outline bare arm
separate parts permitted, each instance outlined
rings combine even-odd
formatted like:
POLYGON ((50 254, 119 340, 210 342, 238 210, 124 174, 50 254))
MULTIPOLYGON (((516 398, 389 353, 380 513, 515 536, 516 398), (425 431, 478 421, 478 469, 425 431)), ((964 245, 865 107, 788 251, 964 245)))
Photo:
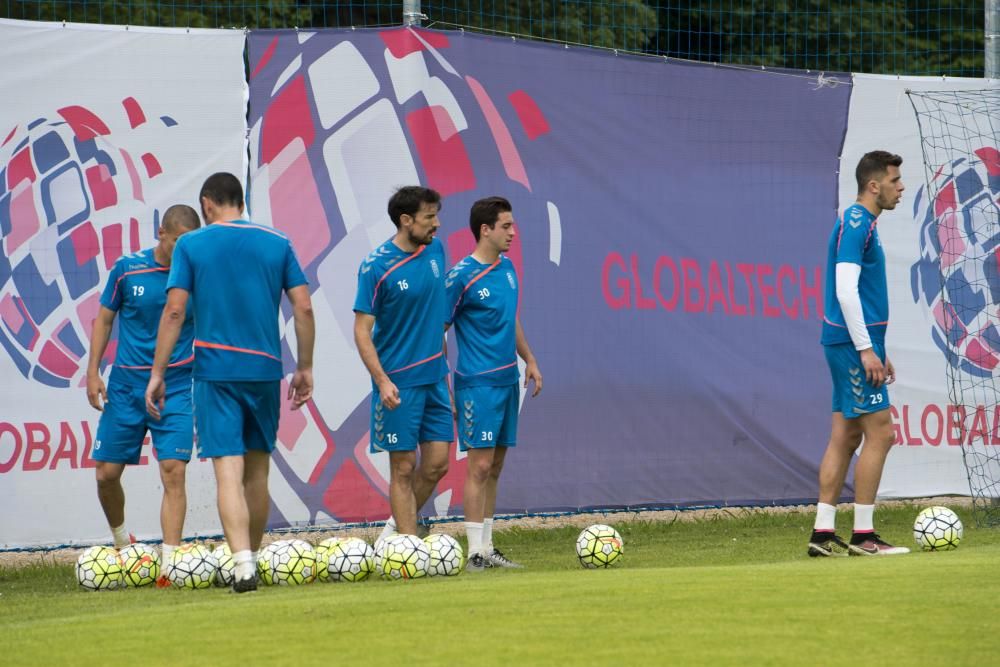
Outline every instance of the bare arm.
POLYGON ((542 391, 543 382, 542 375, 535 358, 526 339, 518 318, 516 321, 516 349, 519 356, 524 360, 526 365, 524 386, 528 387, 530 381, 534 381, 535 386, 531 396, 535 397, 542 391))
POLYGON ((398 389, 385 372, 382 366, 372 339, 372 333, 375 321, 375 317, 371 314, 355 312, 354 338, 360 357, 370 374, 380 393, 383 405, 390 410, 394 409, 401 404, 398 389))
POLYGON ((101 306, 94 322, 91 340, 86 379, 87 383, 87 395, 90 405, 99 411, 103 411, 103 403, 107 403, 107 396, 105 384, 100 374, 100 363, 109 342, 116 312, 105 307, 101 306))
POLYGON ((186 314, 186 310, 189 294, 186 290, 179 288, 172 288, 168 293, 167 302, 162 313, 158 329, 157 341, 150 379, 146 392, 146 407, 150 415, 159 420, 160 411, 163 407, 166 389, 164 381, 164 375, 170 359, 179 337, 186 314))
POLYGON ((287 290, 287 295, 292 305, 297 345, 297 368, 290 384, 287 398, 293 402, 292 410, 298 409, 311 398, 313 390, 313 379, 312 370, 315 339, 315 323, 310 294, 306 285, 301 285, 287 290))

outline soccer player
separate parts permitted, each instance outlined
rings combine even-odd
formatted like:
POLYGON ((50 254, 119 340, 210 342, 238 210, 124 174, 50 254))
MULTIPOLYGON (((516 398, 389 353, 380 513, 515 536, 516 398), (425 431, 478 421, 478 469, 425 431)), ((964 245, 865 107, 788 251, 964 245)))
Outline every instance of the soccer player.
POLYGON ((833 381, 832 432, 819 471, 819 500, 814 528, 808 547, 809 556, 888 555, 907 553, 908 548, 889 545, 873 529, 874 504, 887 454, 895 439, 887 385, 895 380, 895 370, 885 351, 884 344, 889 315, 885 258, 877 230, 877 217, 885 210, 893 210, 900 201, 904 188, 899 169, 903 158, 884 151, 873 151, 863 156, 856 168, 858 198, 835 224, 829 239, 825 294, 825 315, 821 339, 833 381), (836 505, 853 455, 863 441, 864 445, 855 467, 854 532, 848 545, 834 533, 836 505))
POLYGON ((359 354, 371 376, 373 385, 370 426, 372 452, 389 451, 390 466, 390 504, 392 513, 381 535, 382 539, 394 532, 416 534, 418 509, 428 500, 440 478, 447 472, 449 448, 454 432, 451 399, 447 381, 448 368, 444 355, 445 293, 444 287, 445 255, 441 242, 434 237, 439 227, 440 196, 436 191, 418 186, 401 187, 388 201, 388 213, 397 233, 361 261, 355 305, 354 337, 359 354), (419 468, 416 450, 420 449, 419 468))
POLYGON ((115 547, 120 548, 135 541, 125 527, 125 495, 120 481, 126 464, 137 464, 147 430, 151 433, 163 487, 160 518, 163 541, 162 551, 165 571, 173 551, 180 543, 186 510, 185 472, 193 447, 193 420, 191 400, 191 372, 193 365, 193 319, 190 311, 185 311, 180 322, 179 342, 167 365, 166 372, 171 388, 161 420, 151 420, 145 411, 144 394, 152 366, 158 325, 166 299, 165 287, 176 242, 183 235, 201 226, 197 213, 190 206, 176 205, 166 209, 158 233, 158 242, 155 247, 121 257, 114 265, 100 300, 100 308, 94 322, 87 373, 87 397, 93 407, 102 412, 92 455, 95 461, 98 496, 112 532, 115 547), (101 376, 100 363, 108 345, 114 320, 120 312, 119 333, 116 357, 107 388, 101 376))
POLYGON ((455 397, 460 448, 468 454, 467 474, 464 489, 464 507, 469 550, 468 571, 479 571, 491 567, 521 567, 495 548, 492 541, 492 527, 499 479, 508 448, 516 446, 519 400, 517 355, 526 363, 524 387, 534 382, 533 397, 542 390, 542 375, 523 332, 517 315, 518 299, 518 281, 512 262, 501 253, 508 251, 516 233, 510 203, 499 196, 475 201, 470 212, 470 229, 477 242, 475 251, 452 268, 446 279, 448 299, 448 325, 454 324, 457 336, 458 360, 455 375, 455 397))
POLYGON ((199 196, 205 227, 179 240, 167 284, 167 302, 161 318, 155 359, 146 393, 146 408, 155 418, 163 415, 163 396, 169 389, 164 371, 179 334, 189 297, 193 299, 195 317, 193 397, 200 455, 212 459, 217 484, 219 516, 235 562, 234 593, 256 590, 256 552, 260 546, 269 511, 268 475, 271 453, 275 446, 280 407, 280 383, 283 373, 278 325, 280 297, 284 290, 292 306, 297 347, 297 367, 291 379, 287 396, 296 410, 311 398, 313 387, 312 362, 315 331, 311 301, 306 280, 289 239, 278 230, 243 220, 243 187, 233 174, 217 173, 206 179, 199 196))

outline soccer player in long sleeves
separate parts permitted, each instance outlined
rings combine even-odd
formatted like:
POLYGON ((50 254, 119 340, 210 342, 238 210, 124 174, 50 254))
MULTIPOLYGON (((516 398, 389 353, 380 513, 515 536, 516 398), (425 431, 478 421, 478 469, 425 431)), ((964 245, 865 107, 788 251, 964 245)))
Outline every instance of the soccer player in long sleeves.
POLYGON ((401 187, 388 201, 388 213, 397 230, 395 235, 373 251, 360 263, 355 304, 354 338, 360 356, 372 378, 370 445, 372 452, 389 451, 390 466, 390 504, 392 513, 382 533, 382 538, 394 532, 416 534, 418 509, 429 499, 439 479, 447 472, 449 447, 454 431, 444 346, 445 294, 444 288, 445 254, 441 243, 435 236, 439 226, 440 195, 436 191, 418 186, 401 187), (421 452, 417 466, 417 446, 421 452))
POLYGON ((873 522, 874 504, 886 458, 895 439, 887 385, 895 380, 895 369, 887 357, 884 345, 889 313, 885 259, 877 228, 877 217, 885 210, 893 210, 900 201, 904 190, 900 173, 901 157, 884 151, 873 151, 863 156, 856 168, 858 198, 835 224, 829 239, 822 340, 833 383, 832 433, 819 470, 819 500, 814 528, 808 547, 809 556, 890 555, 909 552, 908 548, 889 545, 875 533, 873 522), (865 442, 855 467, 854 531, 848 545, 835 534, 835 508, 854 453, 865 442))
POLYGON ((183 237, 177 244, 167 286, 167 301, 161 319, 154 363, 146 393, 146 409, 155 417, 162 416, 166 364, 173 350, 189 298, 193 299, 195 319, 193 398, 200 456, 212 459, 217 484, 219 516, 236 565, 233 591, 239 593, 256 590, 256 558, 269 513, 268 475, 271 453, 275 447, 280 408, 280 383, 283 373, 278 325, 280 297, 284 291, 292 306, 297 347, 297 367, 291 379, 287 396, 296 410, 311 398, 313 388, 312 367, 315 328, 308 285, 289 238, 275 229, 243 220, 243 187, 233 174, 217 173, 206 179, 199 196, 206 227, 183 237))
POLYGON ((512 262, 501 253, 508 251, 516 233, 510 202, 499 196, 475 201, 470 212, 470 229, 477 242, 475 252, 460 261, 449 271, 446 281, 449 308, 448 325, 454 325, 457 337, 458 357, 455 375, 455 397, 460 448, 468 454, 467 474, 464 489, 464 507, 469 550, 468 571, 478 571, 491 567, 521 567, 493 546, 492 527, 499 479, 508 448, 516 446, 519 400, 517 355, 525 361, 525 387, 534 382, 533 397, 542 390, 542 375, 523 332, 517 315, 519 283, 512 262))
POLYGON ((181 323, 179 342, 165 369, 171 388, 161 420, 151 420, 145 411, 144 392, 152 368, 157 330, 166 298, 165 288, 175 245, 180 237, 200 226, 198 215, 190 206, 176 205, 167 209, 159 226, 157 246, 119 258, 113 267, 102 295, 91 338, 87 377, 87 396, 91 406, 102 412, 93 451, 99 500, 112 531, 115 548, 120 548, 133 541, 125 525, 125 495, 120 481, 126 464, 138 464, 145 434, 150 431, 158 462, 163 489, 160 517, 163 541, 163 558, 166 565, 173 550, 180 542, 186 510, 185 473, 193 448, 193 420, 191 400, 191 371, 193 367, 193 316, 188 310, 181 323), (100 363, 107 348, 115 319, 119 315, 119 333, 116 355, 107 388, 101 376, 100 363))

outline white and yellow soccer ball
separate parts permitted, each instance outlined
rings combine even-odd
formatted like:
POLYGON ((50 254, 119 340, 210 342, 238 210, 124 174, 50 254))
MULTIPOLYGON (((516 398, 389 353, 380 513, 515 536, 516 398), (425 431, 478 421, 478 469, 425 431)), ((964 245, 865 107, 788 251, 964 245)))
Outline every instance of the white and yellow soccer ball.
POLYGON ((338 543, 329 553, 327 571, 328 580, 335 581, 356 582, 366 580, 375 569, 375 557, 373 549, 362 539, 355 537, 350 537, 338 543))
POLYGON ((139 587, 149 585, 155 582, 160 572, 160 557, 157 551, 148 545, 141 543, 135 543, 127 546, 119 551, 119 559, 122 565, 125 584, 129 586, 139 587))
POLYGON ((179 546, 173 553, 167 573, 168 578, 174 586, 187 589, 204 589, 212 586, 218 566, 218 562, 210 549, 203 544, 190 543, 179 546))
POLYGON ((235 580, 235 561, 230 548, 227 543, 221 543, 212 552, 217 564, 214 581, 215 585, 221 587, 228 587, 232 586, 235 580))
POLYGON ((299 585, 312 582, 316 575, 316 555, 312 545, 302 539, 294 539, 283 543, 273 550, 271 557, 272 580, 275 585, 299 585))
POLYGON ((459 542, 451 536, 446 534, 431 534, 424 538, 429 554, 427 570, 429 576, 454 576, 459 574, 463 569, 465 562, 464 552, 459 542))
POLYGON ((94 546, 83 551, 78 558, 75 568, 77 580, 81 587, 88 591, 111 590, 124 587, 125 583, 123 568, 117 551, 111 547, 103 546, 94 546))
POLYGON ((430 555, 426 545, 420 538, 414 535, 399 534, 388 538, 383 546, 382 564, 380 572, 384 578, 393 579, 413 579, 426 576, 430 555))
POLYGON ((269 544, 263 547, 258 551, 257 568, 258 579, 264 584, 269 585, 274 584, 273 573, 272 557, 275 551, 280 548, 288 542, 287 540, 281 540, 269 544))
POLYGON ((331 537, 323 540, 317 544, 315 548, 316 562, 316 579, 322 582, 326 582, 330 581, 329 566, 329 561, 332 551, 343 539, 339 537, 331 537))
POLYGON ((591 569, 608 567, 621 559, 623 555, 623 541, 619 533, 612 527, 601 524, 596 524, 588 527, 579 534, 576 543, 576 552, 580 562, 585 568, 591 569))
POLYGON ((916 518, 913 529, 915 541, 920 548, 926 551, 937 551, 954 549, 958 547, 962 539, 964 530, 962 522, 954 511, 946 507, 940 506, 932 506, 924 509, 919 512, 916 518))

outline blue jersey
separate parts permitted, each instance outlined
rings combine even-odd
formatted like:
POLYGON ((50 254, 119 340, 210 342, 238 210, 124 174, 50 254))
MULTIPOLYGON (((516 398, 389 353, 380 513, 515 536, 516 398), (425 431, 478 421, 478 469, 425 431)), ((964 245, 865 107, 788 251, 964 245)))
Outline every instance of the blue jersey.
POLYGON ((307 283, 290 241, 284 234, 269 227, 239 220, 214 223, 183 235, 178 239, 166 288, 180 288, 189 292, 194 303, 195 323, 195 379, 213 381, 279 381, 283 374, 278 324, 281 292, 307 283))
POLYGON ((821 341, 824 345, 852 343, 836 293, 836 263, 850 263, 860 265, 861 269, 858 286, 863 315, 871 340, 876 343, 884 343, 889 316, 889 309, 885 257, 878 235, 876 218, 860 204, 854 204, 848 208, 834 226, 829 239, 825 286, 824 319, 821 341))
MULTIPOLYGON (((156 263, 153 249, 147 249, 119 258, 113 267, 100 299, 101 305, 117 313, 119 326, 116 357, 110 378, 111 382, 143 387, 148 384, 154 356, 159 324, 166 301, 165 287, 170 268, 156 263)), ((189 307, 165 375, 171 389, 186 385, 190 390, 190 378, 194 360, 192 346, 194 335, 192 311, 189 307)))
POLYGON ((421 246, 413 253, 406 253, 389 240, 368 255, 360 265, 354 311, 374 315, 373 342, 383 369, 398 388, 411 387, 435 383, 447 374, 447 364, 442 353, 445 318, 445 291, 444 287, 445 255, 442 243, 436 238, 428 245, 421 246))
POLYGON ((513 263, 503 255, 493 264, 483 264, 470 255, 451 268, 446 280, 449 310, 448 323, 455 326, 458 348, 458 359, 455 377, 455 388, 475 386, 503 386, 517 383, 519 376, 516 353, 516 322, 518 302, 518 282, 513 263))

